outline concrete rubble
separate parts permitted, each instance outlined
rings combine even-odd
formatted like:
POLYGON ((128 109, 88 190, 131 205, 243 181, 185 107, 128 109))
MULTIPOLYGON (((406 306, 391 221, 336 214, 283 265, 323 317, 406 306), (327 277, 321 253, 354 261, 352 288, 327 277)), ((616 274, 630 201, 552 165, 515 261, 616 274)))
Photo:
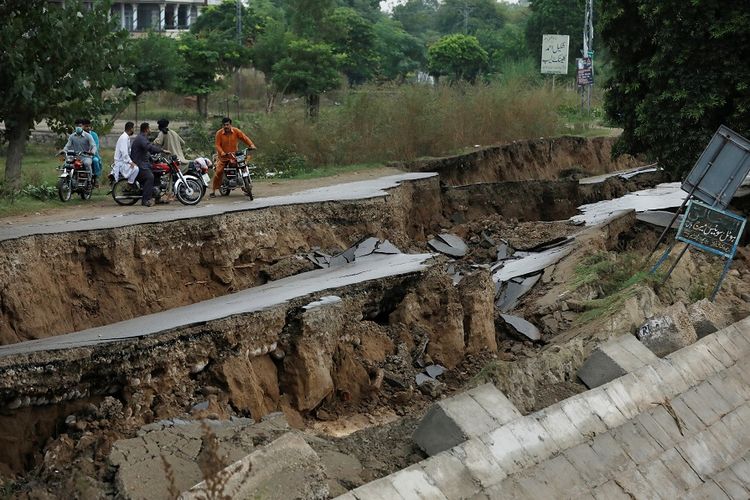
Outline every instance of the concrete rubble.
POLYGON ((639 340, 659 357, 661 357, 691 344, 697 340, 697 334, 687 310, 681 301, 664 310, 663 313, 650 319, 638 329, 636 335, 639 340))
POLYGON ((464 241, 459 237, 453 234, 447 233, 440 233, 436 238, 430 239, 427 243, 432 249, 449 256, 459 258, 465 256, 468 250, 468 247, 464 241))
POLYGON ((173 487, 180 491, 186 490, 200 482, 203 477, 201 468, 206 460, 223 458, 231 463, 241 459, 255 450, 257 440, 268 441, 289 432, 288 425, 282 414, 271 415, 257 423, 250 419, 243 418, 226 421, 207 420, 202 421, 171 420, 159 422, 142 427, 137 437, 115 441, 109 456, 109 462, 115 469, 115 482, 121 498, 168 498, 170 484, 169 473, 173 479, 173 487), (208 450, 205 440, 210 433, 215 437, 218 457, 206 457, 208 450))
POLYGON ((236 461, 217 473, 218 485, 214 484, 208 479, 202 481, 180 495, 178 500, 197 500, 205 498, 215 498, 215 494, 225 495, 229 498, 280 498, 294 500, 323 500, 330 497, 324 468, 319 457, 300 435, 295 433, 286 433, 265 446, 236 461))

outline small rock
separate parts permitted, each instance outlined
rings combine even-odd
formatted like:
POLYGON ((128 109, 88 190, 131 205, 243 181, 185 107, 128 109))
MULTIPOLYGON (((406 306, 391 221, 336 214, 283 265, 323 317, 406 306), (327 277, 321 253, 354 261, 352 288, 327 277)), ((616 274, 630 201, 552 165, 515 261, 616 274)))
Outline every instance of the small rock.
POLYGON ((205 396, 212 395, 216 395, 221 393, 220 389, 214 386, 204 386, 199 389, 200 393, 205 396))
POLYGON ((72 415, 67 416, 65 420, 65 424, 70 427, 72 427, 76 424, 77 420, 76 416, 71 414, 72 415))
POLYGON ((570 310, 576 312, 583 312, 587 309, 583 301, 573 299, 569 299, 565 301, 565 302, 570 310))
POLYGON ((561 303, 560 310, 564 312, 570 310, 570 308, 567 302, 566 301, 562 301, 561 303))
POLYGON ((728 272, 728 276, 734 277, 738 277, 740 276, 740 272, 736 269, 730 269, 728 272))
POLYGON ((523 344, 519 343, 514 343, 510 350, 511 353, 516 355, 520 354, 523 350, 523 344))
POLYGON ((750 294, 746 293, 742 293, 740 296, 741 299, 746 302, 750 302, 750 294))
POLYGON ((337 418, 325 410, 321 409, 317 411, 316 416, 318 420, 325 421, 331 421, 336 419, 337 418))
POLYGON ((429 379, 419 386, 419 391, 428 396, 432 398, 438 398, 442 393, 445 385, 433 379, 429 379))
POLYGON ((277 348, 271 352, 271 357, 276 360, 278 361, 282 360, 285 356, 285 352, 281 348, 277 348))

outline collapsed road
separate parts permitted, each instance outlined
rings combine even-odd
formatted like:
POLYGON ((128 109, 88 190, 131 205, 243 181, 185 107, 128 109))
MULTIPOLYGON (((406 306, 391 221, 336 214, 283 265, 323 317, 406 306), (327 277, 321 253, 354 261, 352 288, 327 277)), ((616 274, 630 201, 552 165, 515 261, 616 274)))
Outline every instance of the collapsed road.
MULTIPOLYGON (((277 411, 303 432, 304 439, 321 457, 334 453, 309 432, 332 436, 335 422, 364 413, 375 428, 378 415, 406 426, 432 402, 482 376, 489 376, 524 415, 582 390, 575 374, 588 354, 615 333, 627 330, 663 308, 655 292, 641 288, 615 315, 586 326, 577 323, 587 300, 602 296, 595 283, 571 288, 576 266, 596 252, 613 252, 648 244, 652 234, 625 208, 650 209, 652 204, 634 207, 621 199, 583 211, 590 220, 569 220, 581 205, 601 202, 657 183, 655 172, 642 172, 633 177, 604 176, 599 183, 559 177, 566 163, 558 158, 553 170, 537 180, 487 179, 481 183, 441 186, 442 176, 421 172, 313 190, 285 197, 209 207, 0 229, 0 299, 0 477, 16 478, 20 489, 47 488, 59 495, 83 496, 74 477, 85 476, 98 495, 139 498, 126 484, 128 460, 108 456, 114 443, 140 434, 143 427, 192 418, 219 422, 245 416, 257 421, 277 411), (518 291, 501 301, 503 283, 530 278, 518 291)), ((380 451, 391 458, 366 453, 373 437, 337 442, 336 453, 362 461, 357 475, 342 477, 341 467, 329 464, 324 474, 316 464, 313 476, 329 482, 314 495, 335 495, 422 460, 406 435, 385 434, 380 451)), ((740 273, 729 278, 723 306, 734 318, 746 312, 737 302, 745 290, 740 273)), ((597 156, 597 168, 575 170, 588 175, 622 172, 623 164, 606 164, 597 156)), ((684 272, 686 282, 673 291, 684 296, 701 274, 684 272)), ((311 458, 304 444, 289 438, 284 443, 311 458)), ((137 466, 165 472, 159 463, 139 462, 137 466)), ((585 159, 568 159, 567 166, 586 165, 585 159)), ((201 482, 193 477, 179 488, 201 482)))

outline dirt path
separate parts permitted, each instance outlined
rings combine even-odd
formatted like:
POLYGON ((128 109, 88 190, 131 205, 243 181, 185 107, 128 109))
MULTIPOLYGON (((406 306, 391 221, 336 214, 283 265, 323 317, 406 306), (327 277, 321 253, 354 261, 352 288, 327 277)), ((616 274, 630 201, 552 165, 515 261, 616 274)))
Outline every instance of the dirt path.
MULTIPOLYGON (((58 208, 52 208, 40 211, 14 215, 0 218, 0 225, 31 224, 84 218, 88 216, 95 217, 122 213, 126 216, 143 211, 166 209, 174 210, 176 204, 180 206, 177 201, 172 204, 145 208, 138 205, 130 207, 118 206, 109 196, 103 199, 93 200, 90 204, 58 208)), ((304 180, 291 179, 285 180, 265 180, 254 183, 254 193, 256 198, 286 195, 310 189, 357 181, 362 181, 402 173, 399 169, 388 167, 378 167, 369 169, 304 180)), ((235 202, 244 197, 239 189, 234 191, 227 197, 218 196, 212 199, 206 197, 200 204, 225 204, 235 202)), ((106 193, 106 188, 102 187, 99 193, 106 193)))

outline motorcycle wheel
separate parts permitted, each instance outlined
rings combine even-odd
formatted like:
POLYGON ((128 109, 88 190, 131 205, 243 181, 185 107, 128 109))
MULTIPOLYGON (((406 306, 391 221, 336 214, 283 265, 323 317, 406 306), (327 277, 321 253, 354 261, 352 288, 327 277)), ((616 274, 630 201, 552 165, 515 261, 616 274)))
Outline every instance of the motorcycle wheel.
POLYGON ((121 179, 115 183, 112 188, 112 197, 117 204, 125 206, 134 205, 141 197, 140 192, 132 193, 126 192, 127 185, 127 179, 121 179))
POLYGON ((252 182, 249 177, 243 177, 243 190, 252 202, 254 198, 252 192, 252 182))
POLYGON ((179 183, 176 187, 175 193, 178 200, 185 205, 194 205, 200 202, 203 195, 202 184, 198 179, 186 176, 184 183, 179 183), (188 194, 188 186, 192 192, 188 194))
POLYGON ((79 194, 82 200, 87 200, 91 199, 92 194, 93 190, 93 186, 89 183, 83 189, 79 191, 79 194))
POLYGON ((57 185, 59 198, 62 202, 66 202, 70 200, 72 195, 72 188, 71 181, 70 177, 66 178, 60 178, 57 185))
POLYGON ((231 190, 231 189, 222 185, 219 189, 221 196, 227 196, 230 194, 231 190))

